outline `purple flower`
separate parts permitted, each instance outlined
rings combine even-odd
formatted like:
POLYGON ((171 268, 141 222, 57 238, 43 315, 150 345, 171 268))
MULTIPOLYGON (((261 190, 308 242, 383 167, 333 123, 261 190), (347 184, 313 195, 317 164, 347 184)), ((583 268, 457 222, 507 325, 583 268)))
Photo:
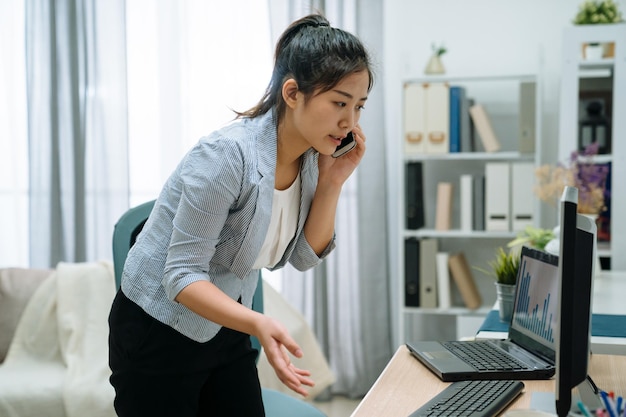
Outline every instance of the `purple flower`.
POLYGON ((592 213, 597 214, 605 209, 604 204, 606 183, 609 167, 605 164, 599 164, 593 161, 593 157, 598 154, 599 145, 597 142, 593 142, 584 148, 582 154, 578 151, 571 152, 568 169, 572 175, 573 185, 579 189, 579 207, 581 212, 592 213))
POLYGON ((598 154, 599 144, 594 142, 585 147, 582 153, 577 150, 571 153, 569 160, 565 163, 560 162, 555 166, 546 165, 537 168, 535 172, 538 182, 535 191, 539 198, 552 204, 557 203, 565 185, 577 187, 579 192, 578 212, 597 215, 606 209, 604 202, 609 195, 605 188, 609 169, 608 165, 594 162, 594 156, 598 154))

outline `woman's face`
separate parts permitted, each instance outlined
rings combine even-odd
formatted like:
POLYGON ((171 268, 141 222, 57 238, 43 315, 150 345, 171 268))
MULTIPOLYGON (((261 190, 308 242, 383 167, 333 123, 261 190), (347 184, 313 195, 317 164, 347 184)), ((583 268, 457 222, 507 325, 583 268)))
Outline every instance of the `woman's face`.
POLYGON ((307 149, 311 147, 317 150, 320 154, 331 155, 344 137, 357 125, 368 94, 369 78, 367 71, 361 71, 347 76, 331 89, 322 93, 314 93, 306 102, 302 93, 297 94, 297 104, 293 109, 293 115, 294 127, 307 149))

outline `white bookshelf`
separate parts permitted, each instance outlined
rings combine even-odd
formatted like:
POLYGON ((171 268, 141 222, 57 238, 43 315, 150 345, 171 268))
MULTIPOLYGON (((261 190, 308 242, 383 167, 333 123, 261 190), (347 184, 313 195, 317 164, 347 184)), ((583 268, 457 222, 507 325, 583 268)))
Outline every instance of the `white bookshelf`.
POLYGON ((601 242, 598 249, 600 256, 611 258, 611 270, 626 270, 626 230, 626 217, 622 215, 626 206, 626 187, 620 184, 619 179, 626 178, 626 23, 604 25, 581 25, 566 28, 563 35, 563 62, 560 95, 559 130, 559 160, 566 160, 571 152, 578 146, 578 111, 580 87, 587 85, 595 79, 599 85, 609 88, 612 92, 611 136, 612 150, 611 155, 602 155, 595 159, 598 163, 612 161, 611 230, 611 243, 601 242), (584 60, 582 52, 583 44, 592 42, 605 43, 614 43, 614 56, 595 60, 584 60))
MULTIPOLYGON (((485 162, 494 161, 512 162, 531 161, 536 167, 540 160, 541 115, 541 84, 538 76, 526 74, 506 74, 483 76, 444 76, 407 78, 399 85, 400 89, 404 83, 446 82, 450 85, 466 85, 468 93, 478 103, 485 104, 489 110, 497 109, 491 118, 505 121, 503 125, 494 127, 502 144, 502 150, 494 153, 482 152, 466 152, 439 154, 409 154, 404 152, 404 138, 399 138, 395 141, 397 148, 391 152, 400 158, 389 168, 395 171, 388 177, 401 179, 399 200, 390 232, 390 238, 395 240, 395 246, 400 249, 392 255, 391 262, 395 262, 398 273, 394 279, 397 297, 393 305, 397 305, 396 330, 400 344, 409 339, 426 339, 459 338, 473 336, 483 319, 491 309, 496 299, 494 279, 472 269, 482 300, 482 306, 477 309, 465 308, 452 280, 451 285, 453 292, 453 306, 449 308, 434 308, 410 307, 405 305, 405 290, 404 241, 408 238, 436 238, 440 251, 463 252, 470 266, 488 268, 487 262, 493 258, 498 247, 503 246, 517 235, 517 231, 459 230, 458 218, 454 219, 452 229, 443 231, 434 229, 436 185, 439 181, 457 180, 462 173, 484 173, 485 162), (517 152, 517 123, 519 98, 509 101, 522 82, 535 82, 535 152, 529 154, 517 152), (406 165, 410 162, 421 162, 423 167, 425 227, 418 229, 406 229, 405 197, 406 165), (473 91, 478 91, 477 95, 472 95, 473 91)), ((534 210, 534 224, 540 224, 540 202, 537 198, 534 210)), ((477 133, 474 141, 481 141, 477 133)), ((455 200, 458 206, 458 190, 455 200)), ((453 217, 458 217, 458 208, 453 217)))

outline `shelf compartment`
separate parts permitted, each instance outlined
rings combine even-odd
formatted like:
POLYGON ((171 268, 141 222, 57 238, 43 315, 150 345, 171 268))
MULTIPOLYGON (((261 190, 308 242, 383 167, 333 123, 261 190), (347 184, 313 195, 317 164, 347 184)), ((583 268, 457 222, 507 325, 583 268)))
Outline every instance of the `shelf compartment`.
POLYGON ((433 229, 420 229, 416 230, 404 230, 404 237, 416 237, 420 238, 424 237, 443 238, 475 238, 498 239, 512 239, 516 237, 518 232, 516 231, 488 231, 480 230, 468 231, 456 229, 448 230, 445 231, 433 229))
POLYGON ((405 162, 430 161, 448 161, 470 160, 483 161, 500 160, 523 161, 533 161, 536 155, 532 154, 525 154, 514 151, 508 151, 506 152, 464 152, 440 154, 407 154, 404 156, 405 162))
POLYGON ((450 315, 454 316, 461 315, 466 315, 485 316, 492 310, 493 306, 483 306, 477 309, 471 309, 463 307, 437 308, 408 307, 406 307, 405 305, 404 309, 404 313, 420 314, 429 315, 450 315))

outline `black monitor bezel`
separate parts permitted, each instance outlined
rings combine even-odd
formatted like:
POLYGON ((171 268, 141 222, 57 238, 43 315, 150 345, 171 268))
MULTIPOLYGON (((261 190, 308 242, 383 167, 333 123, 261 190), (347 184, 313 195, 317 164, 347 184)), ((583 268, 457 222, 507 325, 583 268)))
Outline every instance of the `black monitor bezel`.
POLYGON ((587 217, 577 213, 578 190, 572 187, 566 187, 560 207, 561 212, 559 266, 559 292, 557 312, 558 316, 558 328, 556 346, 555 403, 558 417, 568 416, 571 407, 572 389, 584 381, 587 376, 591 333, 591 310, 594 267, 596 254, 595 243, 597 232, 595 223, 587 217), (590 239, 591 243, 582 241, 590 239))

